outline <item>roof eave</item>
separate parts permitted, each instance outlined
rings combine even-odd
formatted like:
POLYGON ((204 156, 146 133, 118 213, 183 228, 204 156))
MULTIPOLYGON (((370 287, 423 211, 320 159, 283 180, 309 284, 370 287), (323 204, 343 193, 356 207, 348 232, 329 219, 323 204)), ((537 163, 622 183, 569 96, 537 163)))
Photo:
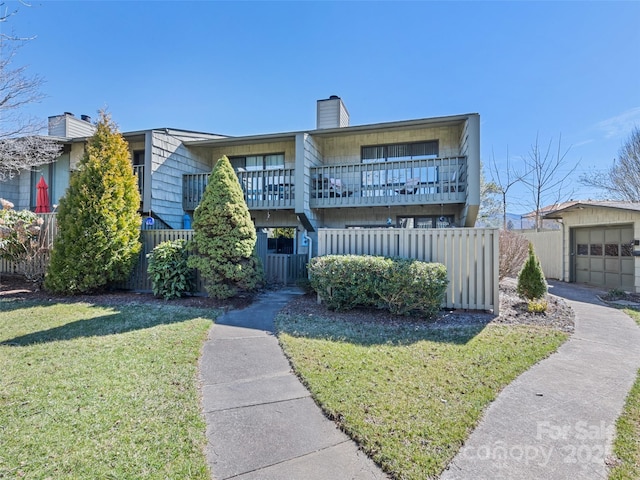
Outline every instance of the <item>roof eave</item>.
POLYGON ((232 144, 236 145, 249 144, 259 142, 266 142, 285 141, 294 139, 298 134, 305 133, 315 136, 325 136, 346 135, 372 131, 402 129, 413 128, 428 125, 437 125, 460 124, 473 116, 477 116, 477 113, 465 114, 409 120, 379 123, 344 127, 325 129, 304 130, 298 131, 245 136, 231 137, 219 139, 190 141, 184 142, 187 146, 214 146, 224 144, 232 144))

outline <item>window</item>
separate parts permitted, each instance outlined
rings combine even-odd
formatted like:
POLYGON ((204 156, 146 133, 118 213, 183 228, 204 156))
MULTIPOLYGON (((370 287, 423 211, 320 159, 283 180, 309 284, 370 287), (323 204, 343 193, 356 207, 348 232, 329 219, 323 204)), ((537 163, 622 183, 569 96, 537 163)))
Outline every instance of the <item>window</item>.
POLYGON ((284 153, 276 153, 274 154, 270 154, 246 156, 240 156, 230 157, 229 159, 233 167, 237 171, 241 168, 248 171, 267 170, 283 169, 285 164, 284 159, 284 153))
POLYGON ((617 244, 605 244, 605 256, 616 257, 618 257, 619 245, 617 244))
POLYGON ((363 146, 361 154, 363 163, 374 163, 388 161, 393 161, 412 160, 437 158, 439 149, 438 140, 421 142, 397 144, 393 144, 374 146, 363 146))
POLYGON ((633 256, 633 241, 629 242, 631 243, 626 243, 621 245, 621 256, 633 256))
POLYGON ((603 245, 601 244, 590 244, 590 255, 593 256, 602 256, 603 254, 603 245))
MULTIPOLYGON (((437 182, 437 166, 418 165, 407 163, 396 163, 388 167, 373 166, 362 172, 362 187, 375 187, 366 193, 374 196, 388 194, 385 190, 381 190, 374 188, 387 186, 400 187, 409 180, 421 184, 433 184, 437 182)), ((438 158, 439 145, 437 139, 431 141, 361 147, 361 153, 362 163, 369 164, 376 164, 388 162, 403 162, 438 158)))
POLYGON ((133 152, 133 165, 136 166, 143 166, 145 163, 144 158, 145 160, 145 150, 136 150, 134 151, 133 152))
POLYGON ((421 217, 397 217, 397 227, 402 228, 447 228, 454 227, 454 216, 423 216, 421 217))

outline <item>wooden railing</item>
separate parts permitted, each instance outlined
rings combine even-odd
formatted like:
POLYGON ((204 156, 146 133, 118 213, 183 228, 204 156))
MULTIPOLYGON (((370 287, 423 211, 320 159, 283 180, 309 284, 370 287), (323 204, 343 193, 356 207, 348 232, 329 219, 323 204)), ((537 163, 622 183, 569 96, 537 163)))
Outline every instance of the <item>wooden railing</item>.
MULTIPOLYGON (((318 166, 310 169, 311 181, 310 208, 325 208, 351 206, 377 206, 455 203, 465 203, 467 190, 467 157, 449 157, 445 158, 318 166)), ((242 171, 236 174, 244 192, 245 200, 250 209, 292 209, 295 192, 293 169, 242 171)), ((208 181, 209 173, 183 174, 183 210, 192 212, 199 203, 208 181)))
POLYGON ((199 204, 205 189, 208 183, 209 173, 200 173, 196 174, 183 174, 182 201, 184 211, 193 211, 199 204))
POLYGON ((437 262, 446 265, 449 282, 445 299, 445 306, 449 308, 479 310, 491 310, 495 315, 499 315, 498 256, 498 229, 457 228, 433 229, 408 229, 386 228, 364 229, 320 229, 318 233, 318 255, 338 254, 373 255, 411 258, 427 262, 437 262))
MULTIPOLYGON (((250 209, 285 208, 293 208, 293 204, 295 192, 294 183, 294 169, 279 169, 277 170, 262 170, 237 172, 238 179, 242 187, 247 205, 250 209)), ((199 204, 208 182, 209 173, 202 173, 198 174, 183 174, 183 210, 192 212, 199 204)))
POLYGON ((340 207, 347 206, 404 205, 438 203, 464 203, 466 199, 467 169, 466 157, 450 157, 429 159, 396 161, 342 165, 329 165, 311 168, 311 190, 310 207, 315 208, 340 207))

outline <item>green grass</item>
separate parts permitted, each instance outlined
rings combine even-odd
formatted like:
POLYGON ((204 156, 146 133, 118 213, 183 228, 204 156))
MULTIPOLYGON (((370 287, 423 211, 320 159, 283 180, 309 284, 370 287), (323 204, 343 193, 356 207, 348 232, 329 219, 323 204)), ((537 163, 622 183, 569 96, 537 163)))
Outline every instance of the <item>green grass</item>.
MULTIPOLYGON (((613 446, 613 452, 619 463, 610 470, 609 477, 610 480, 636 479, 640 478, 640 372, 639 370, 635 383, 627 397, 622 414, 618 419, 616 423, 616 436, 613 446)), ((640 312, 629 309, 623 310, 630 316, 640 325, 640 312)))
POLYGON ((63 303, 41 304, 0 300, 0 478, 57 479, 115 478, 120 479, 210 479, 203 450, 205 442, 205 423, 200 413, 197 386, 197 361, 215 312, 162 305, 96 306, 84 303, 63 303))
POLYGON ((354 324, 321 318, 280 315, 277 320, 280 340, 295 369, 326 413, 340 424, 383 469, 399 479, 423 479, 439 475, 458 450, 479 420, 484 409, 496 396, 500 390, 533 364, 550 354, 567 338, 567 334, 554 330, 529 326, 477 326, 438 328, 428 325, 406 324, 402 325, 354 324))

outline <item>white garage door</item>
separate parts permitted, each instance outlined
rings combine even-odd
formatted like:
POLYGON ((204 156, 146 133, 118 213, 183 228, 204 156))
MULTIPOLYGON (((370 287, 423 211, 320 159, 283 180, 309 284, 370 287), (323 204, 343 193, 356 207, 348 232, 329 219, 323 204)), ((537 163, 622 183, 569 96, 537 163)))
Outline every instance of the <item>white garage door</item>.
POLYGON ((574 229, 574 243, 573 247, 574 259, 574 280, 579 283, 585 283, 612 289, 633 290, 634 283, 633 230, 632 226, 624 226, 622 227, 600 227, 578 228, 574 229))

